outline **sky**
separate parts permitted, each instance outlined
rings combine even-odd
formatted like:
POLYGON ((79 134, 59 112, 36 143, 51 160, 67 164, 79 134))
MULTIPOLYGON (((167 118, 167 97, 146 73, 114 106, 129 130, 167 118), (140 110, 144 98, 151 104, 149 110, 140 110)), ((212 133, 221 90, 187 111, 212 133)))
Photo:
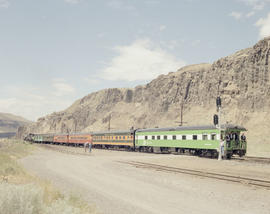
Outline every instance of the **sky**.
POLYGON ((102 89, 117 87, 121 88, 130 87, 147 83, 161 74, 173 72, 186 65, 201 63, 212 63, 222 57, 232 54, 238 50, 250 47, 263 38, 270 35, 270 0, 103 0, 0 0, 0 112, 12 113, 34 121, 45 115, 65 109, 78 99, 88 94, 102 89))

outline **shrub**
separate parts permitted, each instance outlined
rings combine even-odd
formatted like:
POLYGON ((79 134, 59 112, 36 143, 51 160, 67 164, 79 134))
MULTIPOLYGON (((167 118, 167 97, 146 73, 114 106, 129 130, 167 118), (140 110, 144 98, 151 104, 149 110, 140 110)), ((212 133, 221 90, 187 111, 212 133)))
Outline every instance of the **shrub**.
POLYGON ((49 204, 48 204, 43 201, 44 193, 43 189, 33 184, 18 185, 6 183, 0 183, 0 214, 54 214, 58 213, 69 214, 94 213, 94 210, 89 209, 85 207, 77 207, 73 205, 72 200, 73 202, 72 196, 68 198, 69 197, 61 197, 49 204))
POLYGON ((44 206, 43 208, 42 197, 42 192, 41 188, 31 184, 23 185, 18 185, 5 183, 1 183, 3 184, 0 184, 0 214, 43 214, 44 206))

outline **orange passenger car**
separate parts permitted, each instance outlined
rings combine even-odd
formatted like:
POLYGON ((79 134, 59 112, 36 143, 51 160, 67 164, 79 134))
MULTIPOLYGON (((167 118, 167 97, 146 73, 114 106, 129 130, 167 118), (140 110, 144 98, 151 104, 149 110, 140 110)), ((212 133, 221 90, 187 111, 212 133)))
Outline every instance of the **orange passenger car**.
POLYGON ((76 144, 83 144, 92 142, 92 138, 91 134, 87 133, 83 134, 85 133, 73 133, 75 134, 70 134, 69 137, 69 143, 76 144))
POLYGON ((69 142, 68 135, 69 134, 61 134, 57 135, 54 135, 54 139, 53 142, 56 143, 62 143, 67 144, 69 142))

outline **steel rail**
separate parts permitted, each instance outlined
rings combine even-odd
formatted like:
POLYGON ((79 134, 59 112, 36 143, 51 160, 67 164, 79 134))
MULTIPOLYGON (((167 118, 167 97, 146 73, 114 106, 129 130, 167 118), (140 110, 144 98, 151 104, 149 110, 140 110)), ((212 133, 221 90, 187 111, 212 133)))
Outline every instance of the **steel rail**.
POLYGON ((239 157, 232 157, 232 160, 240 161, 255 162, 269 164, 270 162, 270 158, 264 157, 247 156, 241 158, 239 157))
POLYGON ((136 167, 143 168, 148 168, 162 171, 186 174, 203 177, 212 178, 214 179, 228 181, 238 183, 246 184, 263 187, 270 188, 270 181, 266 180, 251 178, 239 176, 236 176, 219 173, 215 173, 202 171, 198 170, 194 170, 183 168, 172 167, 161 165, 148 163, 136 161, 121 161, 119 162, 131 165, 132 165, 136 167))

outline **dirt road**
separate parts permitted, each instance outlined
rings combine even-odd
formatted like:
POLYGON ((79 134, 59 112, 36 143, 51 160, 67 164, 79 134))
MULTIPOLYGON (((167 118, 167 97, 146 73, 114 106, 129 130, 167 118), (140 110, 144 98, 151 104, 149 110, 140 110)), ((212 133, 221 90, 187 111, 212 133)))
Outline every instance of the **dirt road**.
POLYGON ((235 162, 226 161, 221 163, 215 160, 204 159, 192 157, 169 155, 146 154, 140 153, 99 150, 94 150, 91 155, 87 156, 67 154, 45 149, 39 149, 36 153, 21 160, 23 164, 28 170, 41 177, 51 180, 56 186, 65 191, 78 193, 91 204, 95 204, 101 213, 110 214, 126 214, 130 213, 151 214, 164 214, 187 213, 191 214, 212 213, 226 214, 230 213, 245 214, 270 214, 270 190, 245 185, 182 174, 178 174, 139 168, 118 162, 134 160, 155 163, 173 166, 183 166, 198 169, 205 169, 215 171, 231 171, 243 175, 254 176, 254 173, 261 178, 270 177, 270 166, 266 165, 253 165, 235 162))

